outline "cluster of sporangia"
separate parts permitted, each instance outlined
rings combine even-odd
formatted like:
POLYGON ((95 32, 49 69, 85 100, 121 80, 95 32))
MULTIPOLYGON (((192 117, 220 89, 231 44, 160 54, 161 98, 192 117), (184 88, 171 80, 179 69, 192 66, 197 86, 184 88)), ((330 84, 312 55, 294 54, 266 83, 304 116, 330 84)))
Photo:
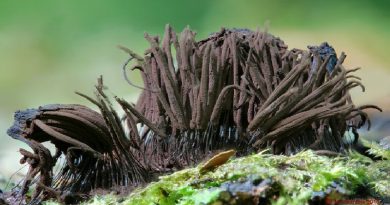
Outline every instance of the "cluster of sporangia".
POLYGON ((37 184, 32 199, 41 199, 65 192, 85 193, 96 188, 110 188, 118 186, 131 186, 150 181, 155 175, 181 169, 187 166, 196 164, 205 157, 218 150, 235 149, 239 155, 244 155, 268 148, 275 154, 292 154, 306 148, 336 152, 341 152, 350 145, 343 143, 343 134, 349 130, 357 135, 356 130, 370 120, 362 110, 369 108, 380 109, 375 106, 369 105, 358 107, 354 105, 349 94, 350 89, 359 86, 364 90, 359 77, 352 75, 357 69, 347 70, 341 65, 346 57, 343 52, 338 58, 333 48, 326 43, 305 50, 295 49, 289 50, 282 40, 265 32, 242 29, 224 29, 211 35, 207 39, 196 41, 194 32, 186 28, 179 36, 168 25, 163 39, 145 34, 146 39, 151 44, 142 57, 125 48, 121 48, 131 56, 123 68, 126 77, 126 66, 131 60, 135 60, 132 69, 138 69, 141 73, 143 80, 142 92, 138 102, 134 105, 120 98, 115 98, 126 114, 125 119, 129 132, 126 132, 121 120, 104 92, 104 87, 101 77, 96 88, 96 99, 78 93, 100 108, 100 114, 86 107, 79 105, 51 105, 15 112, 15 123, 8 131, 9 135, 28 144, 33 152, 21 149, 22 158, 21 163, 28 163, 30 168, 19 193, 22 197, 33 183, 37 184), (41 143, 48 141, 52 142, 58 150, 54 155, 41 143), (60 156, 65 159, 59 172, 53 173, 53 168, 60 156))

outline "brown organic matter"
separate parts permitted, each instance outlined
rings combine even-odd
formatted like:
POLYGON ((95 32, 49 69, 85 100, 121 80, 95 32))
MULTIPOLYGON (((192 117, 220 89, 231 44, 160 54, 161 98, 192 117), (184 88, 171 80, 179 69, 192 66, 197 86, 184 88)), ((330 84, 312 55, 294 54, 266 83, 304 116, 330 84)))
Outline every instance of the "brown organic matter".
POLYGON ((221 152, 217 154, 211 158, 200 167, 200 172, 203 172, 211 170, 227 162, 236 152, 235 150, 229 150, 227 151, 221 152))
POLYGON ((143 90, 135 106, 122 98, 114 97, 125 113, 124 120, 130 132, 126 132, 121 120, 104 91, 103 80, 99 77, 95 99, 79 93, 98 107, 100 114, 84 106, 78 105, 52 105, 15 112, 15 123, 8 131, 9 135, 28 144, 33 151, 19 150, 23 157, 20 163, 29 163, 29 169, 18 196, 22 199, 31 185, 36 184, 30 204, 52 197, 59 199, 75 194, 84 194, 97 189, 111 189, 115 187, 135 187, 152 180, 155 176, 196 164, 217 150, 235 149, 238 155, 245 155, 268 148, 275 154, 292 154, 307 148, 316 150, 320 153, 341 153, 352 145, 343 142, 343 134, 348 130, 355 134, 354 144, 358 139, 357 129, 370 121, 364 110, 368 108, 380 109, 373 105, 355 106, 348 91, 355 87, 364 87, 353 73, 359 69, 346 70, 342 64, 346 56, 343 52, 338 58, 332 47, 325 43, 320 46, 311 46, 309 50, 289 49, 282 40, 266 32, 243 29, 224 29, 200 41, 195 41, 195 32, 186 28, 179 36, 167 25, 163 40, 145 33, 145 38, 150 44, 143 57, 124 47, 119 47, 130 55, 123 68, 126 81, 131 85, 143 90), (127 67, 130 63, 133 69, 140 70, 144 86, 135 86, 127 76, 127 67), (49 141, 58 149, 54 155, 41 143, 49 141), (53 171, 56 163, 61 165, 60 171, 53 171), (65 160, 59 163, 61 156, 65 160))

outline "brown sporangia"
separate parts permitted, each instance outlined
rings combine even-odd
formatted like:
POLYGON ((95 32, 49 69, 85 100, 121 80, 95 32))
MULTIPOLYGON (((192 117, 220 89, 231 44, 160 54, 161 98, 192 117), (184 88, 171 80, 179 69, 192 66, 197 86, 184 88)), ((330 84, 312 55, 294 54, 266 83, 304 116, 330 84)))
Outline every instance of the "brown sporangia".
POLYGON ((341 153, 350 146, 343 141, 344 132, 350 131, 355 134, 355 144, 358 138, 357 129, 370 121, 364 110, 368 108, 380 109, 373 105, 355 106, 348 91, 355 87, 365 88, 354 74, 358 69, 347 70, 342 64, 346 56, 343 52, 338 56, 332 47, 326 43, 316 46, 308 46, 309 50, 291 49, 280 39, 266 32, 243 29, 223 29, 203 40, 195 41, 195 33, 187 28, 178 36, 168 24, 163 39, 145 33, 145 38, 151 44, 142 57, 124 47, 119 47, 131 56, 124 64, 123 71, 126 81, 131 85, 143 90, 135 105, 115 96, 115 100, 125 112, 124 120, 129 132, 125 132, 122 122, 105 93, 102 78, 97 82, 95 99, 79 93, 99 108, 100 114, 82 105, 51 105, 15 112, 15 123, 8 131, 9 135, 28 144, 33 151, 19 150, 23 157, 20 163, 29 163, 29 170, 19 193, 23 197, 31 185, 36 184, 31 203, 52 197, 60 198, 67 193, 87 193, 96 189, 107 189, 115 187, 133 187, 151 180, 157 175, 195 165, 217 150, 235 149, 238 155, 244 155, 268 148, 275 154, 292 154, 309 147, 321 153, 341 153), (134 85, 127 76, 129 64, 141 72, 144 86, 134 85), (50 141, 58 150, 53 154, 41 143, 50 141), (64 158, 60 171, 54 173, 53 168, 60 157, 64 158))
POLYGON ((97 100, 86 97, 100 108, 102 115, 82 105, 63 105, 59 104, 42 106, 37 109, 29 109, 15 113, 15 123, 8 131, 9 135, 28 144, 33 151, 31 152, 20 148, 20 152, 23 156, 21 163, 28 163, 29 170, 18 193, 20 197, 26 194, 32 182, 36 182, 36 187, 32 195, 32 204, 37 203, 42 199, 53 197, 59 198, 66 193, 85 193, 97 188, 128 187, 143 183, 148 179, 147 172, 144 167, 133 154, 131 150, 138 148, 136 143, 131 141, 125 134, 124 130, 120 123, 120 119, 107 100, 102 90, 102 86, 97 86, 97 100), (42 143, 49 141, 57 148, 53 157, 50 152, 42 143), (66 160, 60 165, 60 170, 53 174, 54 167, 60 156, 64 156, 66 160))

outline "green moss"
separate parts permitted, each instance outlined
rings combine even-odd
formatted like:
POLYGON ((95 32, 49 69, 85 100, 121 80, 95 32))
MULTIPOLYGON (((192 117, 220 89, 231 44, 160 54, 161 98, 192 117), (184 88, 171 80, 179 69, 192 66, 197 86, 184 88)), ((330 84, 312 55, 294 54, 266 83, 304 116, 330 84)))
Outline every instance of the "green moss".
POLYGON ((242 178, 271 178, 275 181, 283 184, 280 191, 280 196, 274 204, 301 204, 308 201, 315 192, 325 191, 336 182, 343 195, 354 195, 358 188, 369 184, 367 188, 373 196, 389 196, 390 180, 387 172, 390 167, 389 161, 379 161, 375 162, 363 156, 356 153, 351 153, 349 157, 330 158, 323 156, 319 156, 310 151, 305 151, 293 156, 278 156, 262 153, 232 160, 213 171, 202 175, 197 170, 197 168, 189 169, 179 172, 167 177, 162 177, 160 181, 155 183, 144 189, 133 193, 123 204, 150 204, 157 203, 161 204, 169 199, 169 204, 200 204, 197 196, 201 195, 204 203, 212 202, 221 189, 210 189, 210 187, 217 187, 221 184, 228 181, 236 181, 242 178), (165 194, 160 190, 166 190, 165 194))
MULTIPOLYGON (((140 205, 159 204, 163 205, 176 204, 210 204, 219 198, 221 193, 225 190, 223 184, 229 182, 236 182, 257 179, 270 179, 274 184, 278 184, 274 191, 278 192, 278 197, 274 200, 272 200, 273 204, 305 204, 310 200, 315 193, 328 191, 329 187, 333 187, 344 196, 354 196, 358 190, 364 187, 371 196, 382 197, 390 197, 390 161, 386 160, 374 161, 355 152, 351 152, 348 157, 343 157, 331 158, 324 156, 320 156, 311 151, 305 151, 292 156, 272 155, 265 152, 231 160, 227 163, 210 172, 201 174, 198 167, 183 170, 167 176, 162 176, 159 181, 151 183, 146 187, 142 189, 138 189, 120 203, 127 205, 140 205)), ((95 198, 88 204, 101 204, 100 202, 115 204, 115 198, 110 196, 105 198, 95 198)), ((385 158, 389 152, 380 149, 374 145, 370 151, 385 158)))

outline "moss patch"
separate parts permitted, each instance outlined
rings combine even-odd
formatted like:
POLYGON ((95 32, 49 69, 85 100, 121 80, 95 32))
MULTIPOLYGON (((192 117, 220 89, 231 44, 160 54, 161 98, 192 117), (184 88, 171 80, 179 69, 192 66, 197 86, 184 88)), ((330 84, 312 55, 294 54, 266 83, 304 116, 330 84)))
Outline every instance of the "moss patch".
POLYGON ((199 172, 199 167, 182 170, 167 176, 162 176, 159 181, 151 183, 145 188, 136 190, 126 198, 118 199, 112 196, 94 198, 84 204, 124 204, 128 205, 159 204, 163 205, 174 204, 224 204, 221 202, 237 203, 240 197, 248 197, 256 198, 270 204, 304 204, 314 200, 324 200, 329 197, 346 199, 350 197, 361 198, 370 198, 385 199, 390 197, 390 171, 389 150, 383 150, 373 143, 370 151, 385 160, 374 161, 355 152, 350 152, 349 156, 332 158, 318 155, 311 151, 304 151, 293 156, 273 155, 264 152, 240 158, 233 159, 212 171, 204 173, 199 172), (250 194, 244 195, 238 193, 236 189, 246 190, 248 186, 252 186, 250 194), (252 192, 257 189, 257 193, 252 192))

